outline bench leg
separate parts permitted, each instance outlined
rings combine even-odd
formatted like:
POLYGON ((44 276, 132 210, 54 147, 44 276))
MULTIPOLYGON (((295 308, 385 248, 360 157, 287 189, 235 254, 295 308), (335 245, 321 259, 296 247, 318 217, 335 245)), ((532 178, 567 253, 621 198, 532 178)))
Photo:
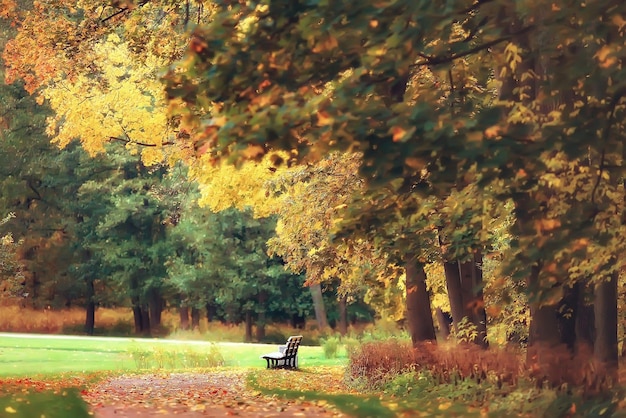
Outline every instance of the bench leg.
POLYGON ((267 363, 267 367, 269 370, 270 366, 270 359, 268 358, 266 358, 267 363))

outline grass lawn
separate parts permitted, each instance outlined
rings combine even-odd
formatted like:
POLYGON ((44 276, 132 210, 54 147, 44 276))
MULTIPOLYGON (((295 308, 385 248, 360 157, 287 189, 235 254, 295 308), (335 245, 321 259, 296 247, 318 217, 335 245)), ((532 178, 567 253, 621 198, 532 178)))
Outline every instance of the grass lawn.
MULTIPOLYGON (((65 372, 86 372, 106 370, 117 371, 136 370, 142 368, 158 368, 159 362, 166 368, 180 368, 187 364, 180 360, 193 356, 200 359, 216 348, 224 359, 226 367, 244 367, 265 368, 265 361, 258 357, 264 354, 276 350, 277 345, 230 343, 210 343, 195 341, 175 341, 171 340, 62 336, 11 334, 0 334, 0 376, 9 377, 19 377, 39 375, 47 375, 65 372), (177 355, 178 361, 171 360, 169 367, 164 359, 172 358, 177 355), (137 361, 147 355, 149 361, 145 362, 137 361)), ((299 351, 299 363, 300 367, 315 366, 330 366, 344 364, 347 360, 345 353, 340 352, 338 358, 326 359, 321 347, 302 346, 299 351)))

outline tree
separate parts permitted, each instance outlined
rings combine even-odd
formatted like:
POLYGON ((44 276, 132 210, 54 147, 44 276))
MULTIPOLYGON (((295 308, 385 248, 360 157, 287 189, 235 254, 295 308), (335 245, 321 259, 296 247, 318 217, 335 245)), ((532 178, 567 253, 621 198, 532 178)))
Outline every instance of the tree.
MULTIPOLYGON (((594 276, 601 315, 597 315, 596 358, 614 370, 616 355, 615 300, 601 295, 615 295, 614 264, 603 261, 598 244, 610 239, 602 225, 615 220, 610 197, 623 173, 621 160, 624 69, 620 65, 624 42, 623 4, 594 1, 574 10, 564 2, 556 2, 550 10, 534 2, 518 6, 503 2, 456 2, 445 6, 405 1, 376 4, 277 2, 262 6, 218 4, 213 21, 196 29, 182 69, 169 74, 170 96, 185 103, 183 124, 193 133, 191 140, 212 158, 238 163, 278 149, 290 152, 291 160, 315 160, 331 149, 363 152, 361 172, 369 189, 389 188, 397 193, 404 188, 444 198, 468 181, 484 186, 497 185, 501 198, 513 200, 518 221, 512 246, 517 255, 508 262, 518 277, 526 277, 532 312, 540 312, 551 304, 549 296, 561 288, 571 264, 565 261, 591 259, 597 269, 594 276), (554 172, 550 167, 561 154, 567 163, 580 167, 584 157, 595 174, 583 183, 592 187, 586 197, 568 185, 544 184, 554 172), (423 66, 449 80, 448 84, 421 85, 419 96, 410 103, 403 97, 411 75, 423 66), (482 90, 483 101, 465 99, 472 78, 485 77, 485 86, 495 72, 498 91, 482 90), (553 189, 567 196, 567 207, 549 216, 545 208, 553 209, 553 189), (471 57, 478 67, 457 76, 450 70, 454 64, 471 57), (212 103, 212 118, 200 120, 193 115, 203 103, 212 103), (443 95, 458 98, 454 113, 437 99, 443 95), (319 93, 332 81, 331 99, 319 93), (591 47, 583 33, 595 34, 591 47), (574 68, 565 75, 559 68, 574 68), (427 172, 427 182, 419 181, 427 172)), ((555 321, 541 335, 554 334, 555 321)))

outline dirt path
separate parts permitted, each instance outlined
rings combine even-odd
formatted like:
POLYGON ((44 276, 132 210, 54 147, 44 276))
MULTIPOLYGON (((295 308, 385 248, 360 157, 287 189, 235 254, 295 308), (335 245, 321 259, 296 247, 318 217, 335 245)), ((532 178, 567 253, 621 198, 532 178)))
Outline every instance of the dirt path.
POLYGON ((171 416, 189 418, 238 416, 243 417, 296 417, 305 416, 328 417, 340 417, 345 416, 326 405, 318 405, 309 402, 286 400, 264 396, 247 390, 245 386, 245 372, 237 371, 222 371, 211 373, 180 373, 156 374, 137 376, 117 377, 101 383, 83 392, 83 397, 91 406, 96 418, 141 418, 159 416, 171 416))

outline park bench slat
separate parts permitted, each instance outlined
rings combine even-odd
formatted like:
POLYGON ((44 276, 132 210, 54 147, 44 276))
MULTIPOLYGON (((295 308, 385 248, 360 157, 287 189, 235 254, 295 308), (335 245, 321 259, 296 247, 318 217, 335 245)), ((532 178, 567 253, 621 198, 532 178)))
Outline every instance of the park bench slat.
POLYGON ((266 354, 260 357, 267 361, 267 368, 290 368, 294 369, 298 367, 297 359, 297 355, 300 344, 303 337, 301 336, 290 336, 285 345, 279 347, 279 351, 266 354))

